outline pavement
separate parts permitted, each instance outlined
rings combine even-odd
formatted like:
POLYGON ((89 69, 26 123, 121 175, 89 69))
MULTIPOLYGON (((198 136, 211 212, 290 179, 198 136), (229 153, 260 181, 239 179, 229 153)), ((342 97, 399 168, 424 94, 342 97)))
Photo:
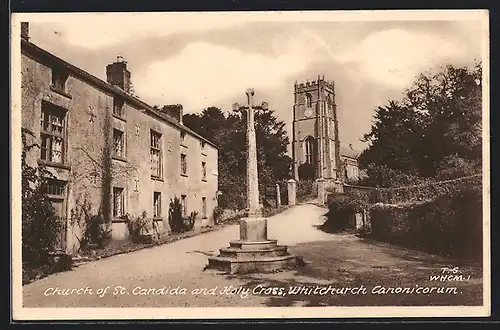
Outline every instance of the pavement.
MULTIPOLYGON (((410 283, 428 281, 429 275, 436 274, 443 265, 454 266, 449 262, 437 257, 397 248, 393 246, 366 242, 352 235, 327 234, 318 228, 325 220, 326 209, 310 203, 291 208, 268 219, 268 237, 289 246, 290 252, 303 256, 306 265, 299 269, 269 274, 257 274, 241 276, 223 274, 212 270, 204 270, 209 256, 218 254, 218 249, 227 247, 230 241, 239 238, 239 225, 232 225, 222 229, 159 246, 103 259, 80 266, 70 271, 51 275, 38 281, 23 286, 23 307, 239 307, 282 306, 365 305, 369 298, 359 299, 359 294, 343 300, 338 295, 291 295, 282 294, 292 286, 323 286, 334 285, 354 287, 368 286, 374 282, 390 283, 393 278, 403 279, 410 283)), ((469 304, 480 304, 481 290, 481 275, 479 269, 466 269, 467 274, 474 275, 464 288, 468 298, 464 300, 458 295, 447 300, 441 297, 429 298, 438 301, 469 304)), ((404 299, 380 299, 372 294, 373 304, 405 304, 404 299)), ((412 300, 407 300, 408 304, 433 304, 433 301, 412 300)))

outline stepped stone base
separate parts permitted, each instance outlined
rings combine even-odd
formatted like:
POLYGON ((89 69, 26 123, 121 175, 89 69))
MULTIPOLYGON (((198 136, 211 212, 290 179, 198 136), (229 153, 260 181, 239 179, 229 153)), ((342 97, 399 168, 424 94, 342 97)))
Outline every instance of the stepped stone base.
POLYGON ((298 264, 297 259, 294 255, 290 255, 287 251, 287 247, 278 245, 276 240, 271 240, 267 239, 267 219, 260 217, 249 217, 240 220, 240 240, 233 241, 229 242, 229 247, 220 249, 220 255, 208 258, 208 264, 207 269, 212 269, 221 271, 232 274, 239 273, 266 272, 270 272, 278 270, 294 268, 298 264))
POLYGON ((208 258, 208 264, 207 268, 221 271, 232 274, 239 273, 266 272, 270 272, 278 270, 294 268, 297 264, 297 258, 287 252, 287 247, 278 245, 276 240, 268 240, 264 241, 234 241, 230 242, 230 247, 220 249, 220 255, 208 258))

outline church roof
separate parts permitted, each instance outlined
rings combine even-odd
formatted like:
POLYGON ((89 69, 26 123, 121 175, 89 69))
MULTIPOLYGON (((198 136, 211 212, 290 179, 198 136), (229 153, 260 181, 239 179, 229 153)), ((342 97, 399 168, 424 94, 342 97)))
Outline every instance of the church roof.
POLYGON ((357 159, 361 152, 350 147, 341 146, 340 149, 340 155, 344 157, 352 158, 357 159))

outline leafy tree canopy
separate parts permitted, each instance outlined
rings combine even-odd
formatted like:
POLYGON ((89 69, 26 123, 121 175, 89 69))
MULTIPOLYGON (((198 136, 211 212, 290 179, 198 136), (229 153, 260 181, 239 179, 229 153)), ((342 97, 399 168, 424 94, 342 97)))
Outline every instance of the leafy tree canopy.
MULTIPOLYGON (((231 199, 224 207, 244 208, 246 204, 246 160, 247 156, 246 145, 246 113, 237 113, 225 114, 221 109, 214 107, 205 108, 200 114, 187 114, 182 117, 184 125, 216 144, 219 149, 218 157, 219 171, 219 185, 223 195, 222 200, 231 199)), ((261 192, 267 185, 274 185, 276 181, 289 178, 292 159, 286 154, 289 141, 284 122, 276 117, 274 111, 270 110, 258 111, 255 118, 259 180, 261 192)))
POLYGON ((393 175, 395 170, 406 176, 431 177, 444 175, 448 177, 453 172, 455 176, 465 175, 477 170, 481 163, 482 80, 482 72, 481 63, 477 63, 473 68, 446 66, 436 73, 421 73, 411 87, 406 90, 401 101, 389 101, 387 105, 378 107, 375 112, 371 131, 364 135, 364 140, 371 144, 360 156, 360 165, 372 173, 371 184, 386 185, 387 183, 374 178, 388 176, 379 174, 375 175, 375 171, 390 171, 393 175), (442 168, 446 165, 453 166, 454 163, 463 170, 456 171, 446 171, 442 168))

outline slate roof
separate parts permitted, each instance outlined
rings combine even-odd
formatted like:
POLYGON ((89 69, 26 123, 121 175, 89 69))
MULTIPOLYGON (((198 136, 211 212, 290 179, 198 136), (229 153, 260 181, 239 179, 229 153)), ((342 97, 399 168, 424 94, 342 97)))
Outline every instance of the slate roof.
POLYGON ((340 146, 340 155, 343 157, 357 159, 361 152, 357 150, 354 149, 354 150, 349 147, 340 146))

